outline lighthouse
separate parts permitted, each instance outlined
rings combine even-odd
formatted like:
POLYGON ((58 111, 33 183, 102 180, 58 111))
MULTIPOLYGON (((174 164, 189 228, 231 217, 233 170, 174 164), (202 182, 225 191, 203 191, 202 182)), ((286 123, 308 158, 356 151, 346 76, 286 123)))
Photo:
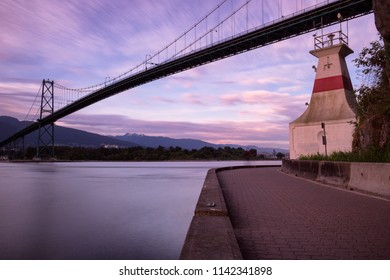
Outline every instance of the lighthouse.
POLYGON ((336 32, 326 34, 322 34, 314 37, 314 50, 310 51, 312 55, 318 58, 318 65, 312 67, 316 72, 315 79, 310 102, 305 112, 295 120, 289 124, 290 146, 290 158, 295 159, 303 155, 320 154, 326 155, 338 151, 351 151, 354 126, 356 119, 356 101, 346 63, 345 57, 354 52, 348 46, 348 38, 341 30, 336 32))

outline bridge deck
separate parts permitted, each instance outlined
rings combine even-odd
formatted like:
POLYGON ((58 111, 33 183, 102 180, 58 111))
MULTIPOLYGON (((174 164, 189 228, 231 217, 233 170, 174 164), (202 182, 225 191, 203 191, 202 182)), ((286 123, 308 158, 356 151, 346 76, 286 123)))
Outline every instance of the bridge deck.
POLYGON ((335 188, 330 187, 281 173, 277 168, 253 168, 248 169, 237 169, 219 172, 218 176, 225 198, 233 228, 244 259, 390 259, 390 201, 374 198, 335 188))
POLYGON ((285 17, 269 25, 244 32, 224 41, 217 42, 206 47, 181 56, 175 57, 160 64, 155 65, 143 71, 118 81, 94 92, 56 111, 52 114, 27 127, 1 142, 0 147, 5 145, 38 129, 39 125, 43 126, 54 122, 61 118, 116 94, 152 81, 158 79, 202 65, 231 56, 280 41, 315 30, 322 26, 329 26, 338 23, 337 13, 341 13, 345 19, 355 18, 372 12, 372 0, 340 0, 314 9, 297 13, 291 16, 285 17))

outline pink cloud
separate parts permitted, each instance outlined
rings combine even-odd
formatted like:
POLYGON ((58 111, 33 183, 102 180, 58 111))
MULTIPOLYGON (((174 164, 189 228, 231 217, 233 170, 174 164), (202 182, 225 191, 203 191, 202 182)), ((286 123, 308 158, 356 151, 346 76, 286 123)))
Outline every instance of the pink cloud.
POLYGON ((155 98, 154 96, 154 100, 161 102, 173 104, 177 103, 176 100, 172 99, 174 98, 169 98, 160 96, 156 96, 155 98))
POLYGON ((256 104, 279 105, 287 103, 291 104, 292 101, 297 100, 301 100, 301 96, 291 95, 287 93, 273 92, 259 90, 257 91, 248 91, 243 93, 229 94, 224 95, 220 97, 221 102, 225 105, 240 104, 256 104))
MULTIPOLYGON (((184 2, 177 0, 145 1, 141 0, 108 2, 102 0, 80 1, 24 1, 2 0, 0 4, 0 58, 2 65, 0 91, 2 102, 0 113, 22 118, 28 110, 43 78, 52 78, 70 87, 82 87, 101 82, 108 76, 113 77, 126 71, 144 60, 146 55, 152 55, 172 41, 190 27, 220 1, 189 1, 184 2), (29 80, 15 82, 14 77, 28 77, 29 80)), ((162 82, 137 88, 137 96, 125 99, 118 97, 111 103, 107 101, 89 110, 104 107, 107 113, 124 112, 124 116, 74 115, 60 121, 65 124, 105 134, 121 134, 130 131, 154 135, 191 136, 216 142, 241 141, 280 143, 286 140, 288 122, 301 114, 305 110, 304 103, 309 100, 314 76, 311 65, 317 61, 308 52, 312 47, 312 36, 308 34, 191 70, 166 78, 162 82), (149 119, 153 112, 164 107, 167 116, 173 105, 180 106, 180 110, 198 113, 201 104, 205 116, 210 113, 207 122, 186 121, 182 122, 168 121, 150 121, 129 119, 126 115, 134 105, 139 117, 146 109, 149 119), (234 118, 237 122, 220 121, 234 118)), ((370 37, 375 38, 376 30, 371 16, 354 20, 350 24, 350 43, 357 53, 370 37)), ((251 24, 259 23, 259 0, 250 11, 251 24)), ((288 13, 302 1, 283 1, 283 14, 288 13)), ((272 5, 272 11, 267 16, 269 20, 275 17, 277 5, 272 5)), ((306 6, 316 4, 315 0, 303 1, 306 6)), ((213 19, 209 18, 209 28, 216 19, 215 14, 213 19)), ((223 11, 228 13, 232 9, 228 7, 223 11)), ((238 1, 232 1, 232 5, 239 5, 238 1)), ((177 47, 184 45, 181 39, 177 47)), ((263 1, 269 5, 273 2, 263 1)))
POLYGON ((262 145, 262 143, 277 143, 278 147, 282 147, 286 148, 288 144, 288 126, 283 124, 271 124, 260 121, 256 122, 252 121, 242 122, 226 122, 222 121, 202 123, 179 121, 147 121, 128 118, 120 115, 86 115, 77 114, 67 117, 57 122, 57 124, 101 134, 120 135, 127 133, 136 133, 149 135, 173 137, 174 138, 193 138, 216 143, 220 143, 258 145, 262 145))
POLYGON ((184 102, 189 103, 195 105, 201 105, 203 106, 207 104, 204 102, 205 98, 202 98, 202 96, 198 94, 186 93, 182 95, 182 100, 183 98, 184 102))
POLYGON ((19 80, 21 81, 7 82, 0 82, 0 94, 2 101, 0 112, 4 115, 13 116, 24 120, 29 109, 31 115, 26 119, 32 120, 39 108, 40 97, 39 86, 40 86, 39 81, 34 82, 29 80, 19 80), (34 100, 36 101, 32 107, 34 100))
POLYGON ((234 94, 229 94, 227 95, 223 95, 225 96, 220 97, 220 99, 223 105, 234 105, 244 103, 243 100, 243 99, 239 94, 233 95, 234 94))

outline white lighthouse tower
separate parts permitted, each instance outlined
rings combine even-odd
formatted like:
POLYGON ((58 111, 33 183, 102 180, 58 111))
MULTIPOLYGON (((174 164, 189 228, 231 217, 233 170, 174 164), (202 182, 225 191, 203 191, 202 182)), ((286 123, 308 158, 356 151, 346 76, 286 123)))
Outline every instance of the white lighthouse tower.
POLYGON ((302 155, 321 154, 329 154, 336 151, 351 151, 352 147, 352 138, 356 116, 355 112, 356 104, 356 100, 354 96, 352 86, 345 59, 345 57, 354 52, 348 46, 348 38, 341 30, 336 32, 327 34, 323 34, 314 38, 314 50, 310 51, 311 54, 318 58, 318 66, 313 68, 316 72, 314 85, 310 102, 305 112, 294 121, 289 124, 290 142, 290 158, 295 159, 302 155))

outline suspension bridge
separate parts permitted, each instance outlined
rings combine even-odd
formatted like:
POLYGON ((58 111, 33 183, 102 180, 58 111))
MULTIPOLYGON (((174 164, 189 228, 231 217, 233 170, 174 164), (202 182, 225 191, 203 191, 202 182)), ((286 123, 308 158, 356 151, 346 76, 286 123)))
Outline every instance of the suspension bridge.
POLYGON ((33 123, 0 142, 0 148, 16 142, 29 133, 39 130, 37 145, 37 157, 44 153, 45 148, 52 147, 49 153, 53 154, 54 140, 54 122, 77 111, 109 97, 144 84, 193 68, 271 44, 349 20, 372 12, 372 0, 330 0, 306 7, 300 2, 296 0, 296 11, 283 16, 282 0, 275 3, 276 7, 267 7, 277 9, 278 17, 266 23, 265 16, 267 12, 263 0, 247 0, 233 11, 225 15, 224 6, 228 0, 224 0, 210 12, 177 38, 154 55, 146 55, 144 60, 133 68, 117 77, 106 80, 99 84, 82 88, 73 89, 50 80, 43 80, 35 101, 41 95, 39 109, 35 117, 39 116, 33 123), (253 20, 252 6, 254 1, 261 1, 261 10, 254 13, 258 20, 253 20))

